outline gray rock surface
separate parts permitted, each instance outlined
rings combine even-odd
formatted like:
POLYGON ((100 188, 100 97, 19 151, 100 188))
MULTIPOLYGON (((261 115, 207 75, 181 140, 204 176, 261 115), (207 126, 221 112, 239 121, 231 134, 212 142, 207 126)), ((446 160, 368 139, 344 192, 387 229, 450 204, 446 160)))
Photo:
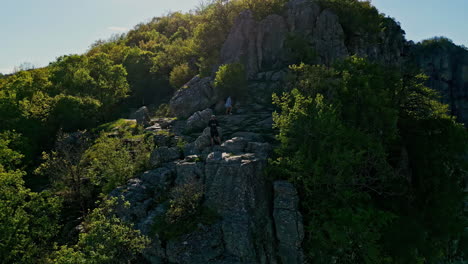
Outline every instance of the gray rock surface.
POLYGON ((294 186, 290 183, 286 181, 278 181, 274 183, 274 207, 273 214, 276 232, 276 236, 278 239, 278 253, 283 263, 294 264, 302 264, 304 260, 303 254, 301 246, 304 236, 304 229, 302 221, 302 216, 299 211, 298 207, 299 199, 298 194, 294 186))
POLYGON ((190 132, 200 130, 206 127, 207 127, 208 123, 210 119, 213 114, 212 110, 208 108, 202 111, 195 112, 194 114, 187 119, 186 130, 188 132, 190 132))
POLYGON ((131 119, 135 119, 137 123, 138 124, 145 127, 149 126, 151 121, 148 108, 145 106, 143 106, 133 113, 130 117, 131 119))
POLYGON ((420 44, 412 47, 413 58, 416 63, 430 77, 426 85, 440 92, 442 96, 442 102, 450 105, 451 114, 457 117, 458 121, 463 123, 468 127, 468 50, 464 49, 453 44, 435 46, 423 48, 420 44))
POLYGON ((304 35, 308 36, 308 35, 312 34, 314 28, 316 24, 316 20, 320 13, 321 9, 317 4, 307 0, 293 0, 287 3, 287 20, 289 28, 291 32, 299 32, 304 35))
MULTIPOLYGON (((208 127, 206 128, 205 128, 202 134, 195 140, 194 145, 195 150, 200 151, 210 146, 211 146, 211 137, 210 128, 208 127)), ((222 140, 223 133, 223 129, 219 127, 218 128, 218 132, 221 139, 222 140)))
POLYGON ((200 111, 205 109, 216 103, 218 99, 212 84, 212 79, 208 77, 202 78, 196 76, 185 85, 184 88, 180 88, 175 94, 172 98, 169 103, 171 112, 178 117, 187 118, 197 111, 200 111))
POLYGON ((247 145, 247 140, 241 137, 236 137, 234 138, 233 138, 224 142, 221 146, 225 152, 232 153, 240 153, 244 151, 247 145))
POLYGON ((345 36, 343 29, 339 21, 338 16, 328 9, 326 9, 321 13, 317 19, 315 27, 313 33, 312 38, 312 42, 316 52, 320 58, 320 62, 324 64, 329 65, 337 59, 342 59, 348 56, 348 52, 344 42, 345 36))
POLYGON ((167 243, 167 258, 171 263, 190 264, 195 264, 216 263, 216 260, 221 258, 224 252, 223 235, 220 223, 210 226, 202 226, 200 229, 193 233, 185 235, 176 240, 172 240, 167 243))
POLYGON ((203 181, 204 173, 204 164, 199 162, 181 161, 176 164, 176 173, 177 177, 175 181, 176 185, 182 185, 198 181, 201 182, 203 181))
POLYGON ((259 70, 263 68, 269 68, 274 67, 279 64, 284 60, 284 42, 286 38, 288 30, 286 22, 282 16, 276 15, 271 15, 259 22, 254 19, 253 14, 249 9, 242 12, 236 20, 232 29, 221 51, 221 64, 225 64, 241 62, 245 64, 247 73, 250 78, 254 78, 259 70))
POLYGON ((260 157, 268 157, 272 150, 272 148, 270 144, 266 143, 252 142, 247 143, 246 152, 250 153, 254 153, 258 155, 260 157))
POLYGON ((167 162, 176 160, 180 158, 181 158, 181 152, 179 148, 175 147, 170 147, 172 148, 166 147, 159 147, 154 150, 151 154, 150 159, 150 165, 154 168, 160 167, 162 164, 167 162))
POLYGON ((274 244, 273 224, 269 214, 272 205, 267 181, 263 175, 263 170, 266 164, 265 160, 256 158, 254 154, 232 155, 223 152, 221 160, 217 159, 213 153, 208 156, 205 168, 206 205, 214 209, 223 217, 222 224, 226 252, 247 262, 258 263, 276 263, 274 244))

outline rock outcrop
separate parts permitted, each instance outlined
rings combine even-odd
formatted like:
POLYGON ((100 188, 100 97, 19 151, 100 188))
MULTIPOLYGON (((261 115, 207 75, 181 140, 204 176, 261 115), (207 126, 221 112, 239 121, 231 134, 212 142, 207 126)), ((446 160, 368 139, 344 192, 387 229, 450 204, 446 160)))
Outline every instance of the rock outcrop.
POLYGON ((254 78, 256 73, 269 70, 285 68, 292 62, 285 42, 289 36, 299 36, 310 45, 316 53, 317 59, 313 62, 329 65, 334 61, 355 54, 388 64, 397 64, 403 61, 402 55, 406 46, 406 42, 403 31, 397 23, 389 19, 384 30, 379 33, 362 32, 358 29, 353 32, 344 32, 338 16, 329 9, 323 9, 316 2, 304 0, 292 0, 287 4, 285 12, 281 15, 271 15, 260 21, 255 20, 251 11, 244 11, 238 16, 230 33, 227 38, 221 51, 220 64, 240 62, 246 66, 249 78, 254 78))
POLYGON ((429 76, 428 86, 440 92, 442 96, 442 102, 450 105, 451 114, 457 117, 458 121, 462 122, 468 126, 468 50, 453 44, 447 41, 441 40, 440 43, 435 42, 432 44, 417 44, 412 46, 412 61, 423 70, 425 74, 429 76))
POLYGON ((181 156, 181 151, 176 147, 159 147, 154 150, 151 154, 150 159, 150 165, 155 168, 160 167, 163 163, 167 163, 167 162, 179 159, 181 156))
POLYGON ((292 62, 286 46, 286 39, 291 36, 299 36, 313 48, 317 55, 316 63, 320 63, 329 65, 335 60, 344 58, 352 54, 357 54, 371 59, 393 64, 401 62, 401 56, 405 43, 404 35, 398 24, 389 22, 389 26, 371 42, 357 32, 350 36, 346 36, 338 16, 329 9, 323 9, 315 2, 304 0, 292 0, 287 4, 287 8, 283 15, 271 15, 260 21, 255 20, 251 11, 244 11, 238 16, 230 33, 227 38, 221 51, 220 65, 237 62, 243 63, 246 67, 249 79, 254 79, 258 72, 285 68, 292 62), (349 38, 348 44, 344 41, 349 38))
MULTIPOLYGON (((256 128, 261 120, 269 119, 265 113, 235 116, 220 116, 220 125, 232 135, 224 140, 222 145, 213 147, 209 146, 209 128, 187 145, 192 145, 190 152, 181 157, 180 149, 168 141, 164 141, 168 145, 155 148, 151 157, 151 163, 154 169, 145 173, 138 178, 130 180, 127 185, 114 190, 110 195, 120 197, 130 203, 131 207, 119 206, 117 211, 120 218, 131 223, 152 241, 151 246, 145 250, 144 256, 149 263, 223 264, 246 263, 256 264, 301 263, 302 257, 301 245, 303 237, 301 215, 298 210, 298 201, 297 192, 294 187, 286 182, 273 182, 266 177, 265 170, 269 154, 272 148, 259 133, 250 132, 249 127, 256 128), (154 231, 164 218, 170 207, 169 197, 172 190, 177 187, 184 187, 194 183, 203 185, 203 207, 213 211, 216 215, 214 222, 194 222, 194 229, 174 238, 167 238, 154 231)), ((188 124, 190 120, 173 122, 169 128, 170 132, 178 134, 175 128, 188 124)), ((262 128, 265 133, 272 130, 271 124, 262 128)), ((155 134, 159 141, 160 134, 155 134)))
POLYGON ((304 262, 301 246, 302 241, 304 237, 304 228, 302 222, 302 216, 298 210, 299 202, 298 194, 294 186, 290 183, 286 181, 278 181, 274 183, 274 209, 273 213, 274 217, 276 232, 276 236, 278 239, 278 248, 279 254, 283 263, 300 264, 304 262))
POLYGON ((137 123, 138 124, 145 127, 149 125, 151 121, 148 108, 145 106, 143 106, 133 113, 130 117, 131 119, 135 119, 137 123))
POLYGON ((196 131, 205 128, 210 120, 211 116, 213 115, 213 111, 210 109, 204 109, 206 110, 196 112, 191 116, 188 118, 186 126, 186 131, 189 132, 196 131))
POLYGON ((170 101, 170 109, 172 113, 178 117, 187 118, 193 114, 194 112, 203 110, 208 108, 212 105, 216 103, 218 99, 218 95, 216 94, 212 84, 212 79, 208 77, 202 78, 196 76, 185 85, 177 91, 170 101))

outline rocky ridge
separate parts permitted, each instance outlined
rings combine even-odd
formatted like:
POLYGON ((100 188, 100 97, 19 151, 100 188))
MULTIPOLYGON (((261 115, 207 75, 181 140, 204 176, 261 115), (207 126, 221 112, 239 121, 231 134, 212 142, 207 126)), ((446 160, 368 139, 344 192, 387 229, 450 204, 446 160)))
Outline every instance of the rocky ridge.
POLYGON ((167 127, 154 132, 157 146, 151 156, 151 163, 154 169, 146 172, 138 178, 130 180, 127 185, 113 191, 111 196, 122 197, 132 205, 128 208, 119 208, 118 213, 120 218, 133 224, 153 241, 151 246, 145 253, 146 260, 151 263, 302 263, 302 254, 301 245, 303 237, 302 217, 298 209, 298 193, 292 184, 282 181, 272 182, 264 173, 272 146, 267 142, 273 135, 271 112, 253 113, 251 109, 240 109, 246 113, 237 115, 220 116, 219 121, 224 134, 222 145, 211 147, 208 133, 189 133, 186 126, 200 127, 195 120, 204 121, 202 116, 212 112, 208 109, 194 114, 187 120, 152 120, 157 123, 151 127, 167 127), (165 215, 168 209, 167 194, 175 188, 196 183, 202 185, 204 194, 203 206, 215 211, 219 218, 213 223, 198 223, 194 231, 166 241, 153 231, 159 219, 165 215), (187 142, 184 146, 176 145, 181 139, 187 142))
MULTIPOLYGON (((170 109, 180 120, 163 119, 153 120, 154 125, 146 129, 154 133, 156 147, 151 156, 152 169, 113 192, 113 196, 122 196, 131 204, 131 208, 119 210, 120 218, 132 223, 153 241, 151 246, 145 253, 146 261, 153 263, 303 263, 302 242, 304 234, 301 215, 298 209, 299 198, 295 187, 286 181, 270 181, 264 172, 274 139, 272 125, 271 93, 282 91, 291 60, 284 43, 290 34, 300 34, 315 49, 318 55, 316 63, 329 65, 335 60, 354 54, 394 65, 401 65, 406 61, 405 54, 408 46, 400 27, 395 23, 379 34, 377 42, 366 42, 363 33, 357 32, 345 41, 345 34, 337 16, 330 9, 323 9, 314 2, 303 0, 291 0, 284 14, 269 16, 257 22, 250 11, 243 11, 237 19, 222 49, 220 64, 239 62, 246 66, 249 82, 249 97, 243 102, 236 102, 235 116, 219 116, 223 141, 220 146, 211 147, 209 133, 206 124, 212 113, 216 113, 222 99, 214 87, 212 78, 195 77, 176 93, 170 102, 170 109), (215 211, 218 217, 213 223, 198 223, 195 229, 174 239, 166 239, 154 233, 155 224, 169 211, 167 195, 172 189, 192 183, 203 185, 203 206, 215 211)), ((415 61, 427 72, 432 72, 430 86, 451 95, 445 99, 450 103, 461 120, 465 120, 467 83, 465 61, 448 56, 441 52, 422 55, 415 61)))

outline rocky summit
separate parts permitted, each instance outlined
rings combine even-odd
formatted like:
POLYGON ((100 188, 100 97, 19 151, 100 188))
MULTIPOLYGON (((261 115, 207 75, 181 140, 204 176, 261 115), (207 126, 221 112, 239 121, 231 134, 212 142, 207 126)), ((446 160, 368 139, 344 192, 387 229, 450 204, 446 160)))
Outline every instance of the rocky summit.
MULTIPOLYGON (((271 120, 271 114, 256 114, 219 116, 220 125, 225 134, 222 145, 210 147, 209 134, 203 133, 197 137, 196 132, 192 137, 195 141, 188 143, 183 150, 172 143, 156 148, 151 156, 151 163, 154 169, 146 172, 137 179, 130 180, 127 185, 113 191, 112 196, 122 197, 132 205, 128 208, 119 208, 119 216, 124 220, 134 223, 136 227, 153 240, 152 246, 145 252, 145 256, 150 263, 244 263, 302 263, 301 243, 304 236, 302 224, 302 216, 298 209, 298 196, 295 187, 287 182, 271 181, 265 173, 267 159, 272 148, 263 138, 269 138, 268 132, 272 133, 271 121, 266 122, 262 133, 251 132, 259 128, 258 121, 271 120), (196 229, 175 239, 165 240, 152 232, 158 220, 168 209, 167 202, 164 198, 171 190, 187 184, 200 184, 203 188, 204 198, 203 205, 215 211, 217 217, 213 223, 197 223, 196 229), (203 139, 205 143, 194 145, 203 139)), ((190 139, 188 135, 178 134, 177 128, 192 124, 195 117, 184 121, 177 121, 167 128, 167 137, 178 136, 190 139)), ((171 140, 162 140, 157 135, 159 142, 171 142, 171 140)), ((195 112, 196 116, 203 115, 195 112)))
POLYGON ((377 40, 369 41, 364 32, 355 32, 347 37, 338 16, 329 9, 323 9, 316 2, 303 0, 291 0, 282 15, 275 14, 258 21, 249 9, 239 14, 222 48, 219 65, 240 62, 245 66, 249 82, 247 99, 238 102, 234 115, 219 115, 221 144, 212 147, 207 123, 223 100, 214 87, 212 77, 201 78, 196 76, 175 93, 170 102, 170 111, 181 119, 170 121, 156 120, 147 130, 154 132, 157 147, 151 155, 152 169, 112 193, 116 197, 121 196, 132 205, 129 209, 119 208, 119 217, 132 223, 153 241, 151 247, 144 254, 147 261, 154 264, 165 263, 227 263, 295 264, 304 263, 302 246, 304 231, 298 193, 294 186, 286 181, 272 181, 265 173, 268 158, 273 148, 274 137, 271 101, 271 93, 283 91, 288 72, 288 66, 292 61, 286 45, 287 37, 295 34, 302 36, 316 51, 315 63, 329 65, 336 60, 355 54, 389 65, 400 66, 409 62, 415 63, 429 75, 428 84, 442 93, 444 102, 451 104, 453 113, 462 121, 467 122, 468 56, 465 49, 462 57, 457 57, 448 49, 422 50, 414 44, 406 42, 403 31, 393 20, 385 32, 378 33, 377 40), (187 184, 197 184, 203 188, 203 207, 213 210, 217 217, 211 222, 196 221, 196 228, 174 238, 162 237, 154 232, 154 228, 170 208, 167 197, 172 189, 187 188, 187 184))

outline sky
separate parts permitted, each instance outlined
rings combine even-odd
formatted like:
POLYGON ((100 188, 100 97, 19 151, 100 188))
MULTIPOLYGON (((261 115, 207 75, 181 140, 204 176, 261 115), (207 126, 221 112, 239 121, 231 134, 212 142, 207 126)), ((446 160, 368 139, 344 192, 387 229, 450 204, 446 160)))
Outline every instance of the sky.
MULTIPOLYGON (((148 21, 155 16, 160 16, 172 11, 181 11, 185 12, 195 8, 202 0, 48 0, 0 0, 0 73, 10 73, 14 67, 26 63, 39 67, 45 66, 60 56, 70 54, 80 54, 85 52, 91 44, 100 39, 107 39, 113 35, 126 32, 137 24, 148 21)), ((457 44, 468 46, 468 15, 465 14, 468 9, 468 0, 372 0, 373 4, 382 12, 400 22, 407 35, 408 39, 418 41, 435 36, 445 36, 451 39, 457 44)))

